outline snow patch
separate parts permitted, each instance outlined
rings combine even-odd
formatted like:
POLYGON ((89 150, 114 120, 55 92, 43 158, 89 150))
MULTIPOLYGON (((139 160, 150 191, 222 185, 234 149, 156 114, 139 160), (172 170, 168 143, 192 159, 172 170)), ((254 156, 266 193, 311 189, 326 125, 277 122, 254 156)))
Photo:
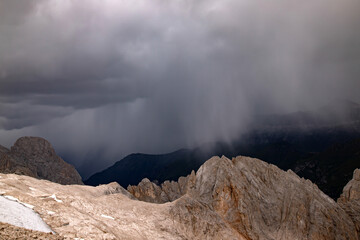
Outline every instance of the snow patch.
POLYGON ((33 209, 34 207, 33 205, 22 202, 16 198, 12 196, 8 195, 5 195, 4 197, 9 200, 17 202, 20 204, 21 204, 28 208, 33 209))
POLYGON ((50 232, 54 233, 48 225, 42 220, 40 216, 31 209, 25 206, 21 203, 12 199, 17 199, 11 196, 5 196, 7 197, 0 196, 0 222, 3 222, 27 229, 39 231, 44 232, 50 232))
POLYGON ((46 212, 50 215, 54 215, 56 213, 52 211, 48 211, 46 212))
POLYGON ((33 205, 21 202, 18 202, 23 205, 24 205, 24 206, 29 208, 32 209, 35 207, 33 205))
POLYGON ((37 189, 30 187, 28 188, 32 191, 36 191, 37 189))
POLYGON ((64 201, 57 199, 55 194, 52 195, 48 198, 51 198, 55 200, 56 202, 61 203, 64 201))
POLYGON ((110 219, 114 220, 114 218, 110 216, 102 214, 101 213, 101 217, 110 219))
POLYGON ((4 197, 9 200, 18 202, 20 201, 16 198, 12 196, 6 195, 4 197))

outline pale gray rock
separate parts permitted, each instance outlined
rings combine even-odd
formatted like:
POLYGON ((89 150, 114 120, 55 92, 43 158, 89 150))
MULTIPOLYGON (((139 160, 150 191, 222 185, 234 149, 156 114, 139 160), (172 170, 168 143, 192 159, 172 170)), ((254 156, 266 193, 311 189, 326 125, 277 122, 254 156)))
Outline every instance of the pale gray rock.
POLYGON ((313 239, 357 239, 354 225, 348 215, 329 197, 320 191, 316 185, 307 180, 301 179, 292 171, 284 172, 275 166, 256 159, 240 156, 231 161, 225 157, 220 158, 214 157, 209 160, 197 171, 195 187, 188 192, 189 196, 198 200, 218 214, 240 234, 251 239, 272 239, 276 240, 287 239, 313 239))
POLYGON ((54 149, 48 141, 42 138, 36 137, 20 137, 15 143, 10 150, 0 149, 2 153, 0 156, 0 172, 7 173, 14 173, 44 179, 63 184, 83 184, 80 175, 73 166, 67 163, 56 154, 54 149))

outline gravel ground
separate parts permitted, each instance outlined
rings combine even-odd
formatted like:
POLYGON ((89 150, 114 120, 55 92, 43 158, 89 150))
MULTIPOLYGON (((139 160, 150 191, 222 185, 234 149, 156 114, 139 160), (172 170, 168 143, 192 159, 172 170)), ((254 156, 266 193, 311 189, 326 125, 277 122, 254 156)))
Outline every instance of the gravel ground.
POLYGON ((47 240, 63 240, 64 238, 60 236, 52 234, 53 233, 47 233, 31 230, 30 230, 5 223, 0 222, 0 240, 26 240, 30 239, 47 240))

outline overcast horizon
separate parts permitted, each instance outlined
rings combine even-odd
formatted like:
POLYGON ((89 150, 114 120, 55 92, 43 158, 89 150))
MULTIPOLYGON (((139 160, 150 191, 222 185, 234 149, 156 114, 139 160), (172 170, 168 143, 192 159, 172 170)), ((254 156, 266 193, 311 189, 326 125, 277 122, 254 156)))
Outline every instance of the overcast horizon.
POLYGON ((360 103, 360 13, 360 2, 356 0, 271 1, 259 0, 141 0, 137 1, 91 0, 84 2, 68 0, 59 1, 53 0, 0 0, 0 144, 9 148, 20 136, 39 136, 48 139, 60 154, 71 157, 70 162, 78 166, 86 165, 90 155, 99 157, 98 166, 106 167, 132 152, 165 153, 181 148, 191 148, 206 142, 231 140, 238 137, 258 114, 284 113, 319 107, 337 99, 347 99, 360 103))

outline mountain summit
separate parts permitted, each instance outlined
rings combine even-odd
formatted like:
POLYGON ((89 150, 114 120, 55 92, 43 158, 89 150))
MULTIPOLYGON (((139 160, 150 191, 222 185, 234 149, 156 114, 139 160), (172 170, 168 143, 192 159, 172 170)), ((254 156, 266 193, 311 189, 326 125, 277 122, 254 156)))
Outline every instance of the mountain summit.
POLYGON ((0 172, 5 173, 13 173, 20 174, 42 179, 46 179, 61 184, 83 184, 80 175, 73 166, 67 163, 55 153, 55 151, 50 143, 45 139, 38 137, 20 137, 10 149, 0 146, 0 172))

